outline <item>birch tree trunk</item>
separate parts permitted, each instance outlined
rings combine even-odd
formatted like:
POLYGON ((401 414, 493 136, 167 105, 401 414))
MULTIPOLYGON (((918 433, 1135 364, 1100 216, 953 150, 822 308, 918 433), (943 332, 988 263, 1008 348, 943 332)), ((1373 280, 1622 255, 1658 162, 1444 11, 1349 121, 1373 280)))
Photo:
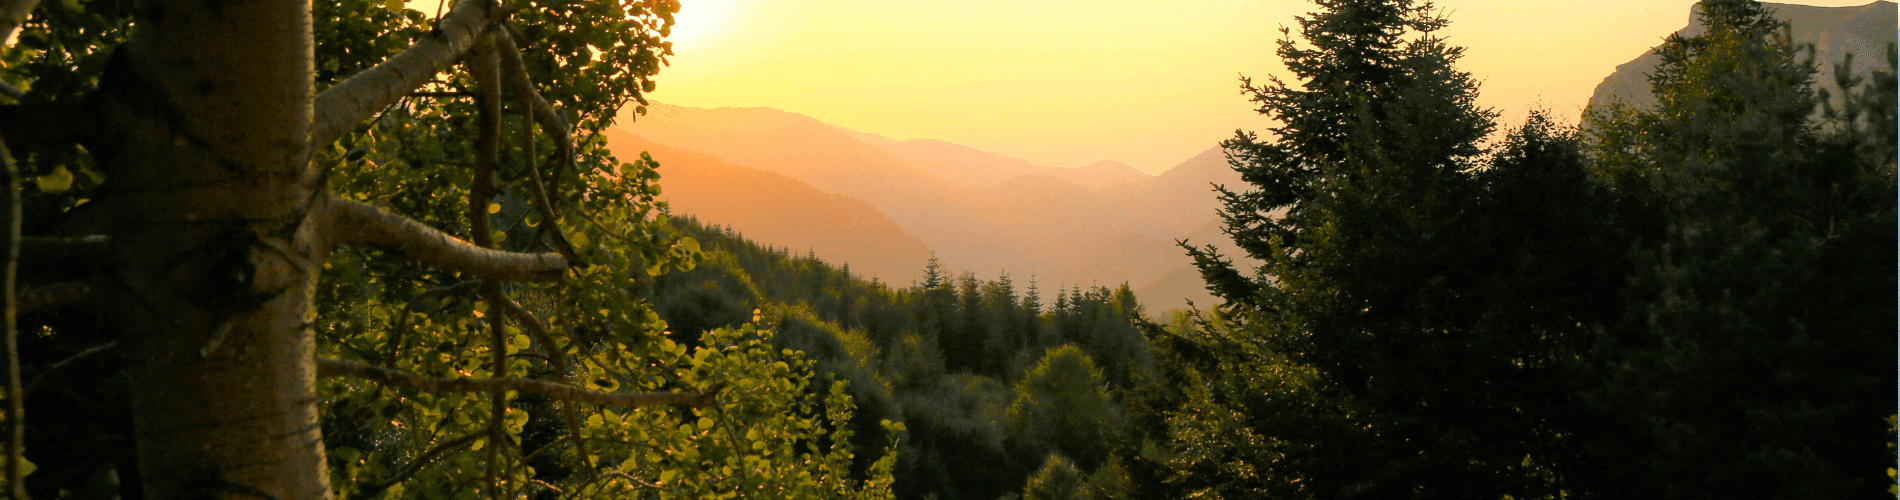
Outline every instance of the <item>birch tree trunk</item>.
POLYGON ((309 160, 314 97, 310 4, 285 0, 153 0, 139 10, 133 33, 102 81, 104 135, 91 149, 110 177, 107 193, 61 231, 76 234, 109 234, 115 243, 117 273, 99 305, 122 334, 130 380, 141 476, 149 499, 250 497, 287 500, 330 498, 314 390, 313 288, 329 247, 320 222, 325 204, 314 179, 300 178, 309 160))

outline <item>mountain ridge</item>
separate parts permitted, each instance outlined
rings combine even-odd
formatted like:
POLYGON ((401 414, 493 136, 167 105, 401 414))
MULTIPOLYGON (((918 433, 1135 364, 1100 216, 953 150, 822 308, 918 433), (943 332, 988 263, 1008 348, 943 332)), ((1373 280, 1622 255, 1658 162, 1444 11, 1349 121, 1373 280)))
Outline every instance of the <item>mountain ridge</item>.
MULTIPOLYGON (((1791 34, 1794 41, 1816 43, 1817 85, 1832 86, 1835 65, 1849 52, 1856 54, 1855 74, 1864 75, 1886 64, 1880 60, 1886 44, 1896 42, 1900 11, 1894 2, 1882 0, 1859 6, 1841 7, 1825 7, 1763 2, 1764 6, 1775 10, 1777 18, 1791 23, 1791 34)), ((1620 101, 1638 107, 1651 107, 1657 103, 1649 88, 1648 76, 1661 64, 1661 58, 1654 47, 1630 61, 1620 65, 1595 88, 1587 106, 1596 108, 1614 101, 1620 101)), ((1700 35, 1704 29, 1700 21, 1700 3, 1691 7, 1687 25, 1674 34, 1686 37, 1700 35)))

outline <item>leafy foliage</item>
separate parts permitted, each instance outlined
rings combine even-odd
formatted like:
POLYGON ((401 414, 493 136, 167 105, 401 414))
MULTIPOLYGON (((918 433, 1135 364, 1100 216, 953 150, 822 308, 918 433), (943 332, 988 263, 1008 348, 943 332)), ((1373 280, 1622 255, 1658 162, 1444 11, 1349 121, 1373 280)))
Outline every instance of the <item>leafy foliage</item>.
MULTIPOLYGON (((693 334, 677 325, 714 329, 744 321, 731 313, 735 304, 755 305, 777 332, 773 344, 804 352, 813 358, 819 379, 848 381, 849 393, 860 408, 859 422, 894 421, 906 427, 896 452, 895 493, 902 498, 994 498, 1018 493, 1052 452, 1087 458, 1081 473, 1128 491, 1128 473, 1109 455, 1122 453, 1120 430, 1125 419, 1118 388, 1138 386, 1152 364, 1134 319, 1141 313, 1128 289, 1061 290, 1052 307, 1044 310, 1039 287, 1032 281, 1020 295, 1007 275, 985 282, 968 273, 951 277, 934 261, 927 265, 924 280, 901 289, 852 275, 848 268, 749 242, 728 229, 705 227, 686 217, 673 220, 680 232, 701 241, 707 257, 692 271, 659 276, 650 290, 675 336, 693 334), (1109 359, 1121 372, 1098 366, 1095 359, 1109 359)), ((892 455, 859 454, 857 468, 892 455)), ((862 442, 857 449, 873 449, 875 442, 862 442)))
MULTIPOLYGON (((483 496, 721 498, 888 498, 895 456, 858 463, 854 443, 888 448, 902 424, 857 423, 845 381, 814 381, 813 363, 802 354, 769 345, 774 332, 753 320, 693 334, 691 346, 668 338, 668 326, 637 291, 663 274, 693 269, 704 256, 696 242, 667 226, 655 162, 647 156, 625 163, 609 154, 598 135, 624 106, 638 114, 671 47, 665 41, 677 2, 526 2, 508 23, 519 34, 530 77, 575 133, 575 158, 554 157, 555 139, 505 119, 503 137, 532 137, 502 147, 499 193, 485 215, 502 250, 536 251, 548 229, 560 227, 590 266, 553 285, 510 284, 503 289, 546 327, 543 333, 518 317, 504 324, 464 276, 376 250, 348 248, 333 253, 318 287, 318 354, 436 377, 531 377, 607 392, 720 391, 716 407, 623 409, 552 401, 533 395, 502 394, 501 438, 488 434, 491 396, 423 393, 350 380, 326 380, 319 384, 327 458, 337 496, 380 498, 471 498, 483 496), (528 167, 542 170, 562 218, 548 221, 532 208, 528 167), (506 352, 496 353, 485 335, 497 328, 506 352), (496 354, 508 358, 501 371, 488 365, 496 354)), ((476 108, 464 92, 475 83, 454 70, 360 126, 313 158, 337 196, 378 205, 471 240, 465 199, 470 189, 476 108)), ((117 481, 123 495, 136 498, 139 485, 121 363, 107 356, 87 376, 69 378, 35 402, 30 433, 36 442, 81 444, 34 446, 35 460, 48 466, 26 479, 34 493, 48 498, 117 481)), ((69 98, 93 91, 109 53, 127 34, 128 2, 44 2, 19 44, 4 55, 9 64, 0 77, 29 91, 27 103, 69 98)), ((398 3, 349 0, 314 4, 318 90, 385 60, 431 32, 427 17, 398 3)), ((49 228, 100 184, 83 150, 33 153, 42 175, 69 184, 54 190, 42 181, 32 217, 49 228)), ((42 335, 25 343, 29 375, 112 337, 87 315, 53 312, 25 322, 42 335)), ((526 113, 509 102, 508 115, 526 113)))

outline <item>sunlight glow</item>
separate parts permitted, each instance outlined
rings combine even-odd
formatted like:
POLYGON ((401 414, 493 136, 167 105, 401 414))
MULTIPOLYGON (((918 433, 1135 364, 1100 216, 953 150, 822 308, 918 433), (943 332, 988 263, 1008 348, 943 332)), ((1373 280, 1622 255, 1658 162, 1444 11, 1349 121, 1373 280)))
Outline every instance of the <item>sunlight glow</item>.
POLYGON ((689 0, 681 2, 680 12, 674 14, 675 22, 668 40, 674 43, 676 53, 683 51, 690 51, 719 42, 723 37, 736 29, 744 19, 735 12, 740 2, 736 0, 689 0))

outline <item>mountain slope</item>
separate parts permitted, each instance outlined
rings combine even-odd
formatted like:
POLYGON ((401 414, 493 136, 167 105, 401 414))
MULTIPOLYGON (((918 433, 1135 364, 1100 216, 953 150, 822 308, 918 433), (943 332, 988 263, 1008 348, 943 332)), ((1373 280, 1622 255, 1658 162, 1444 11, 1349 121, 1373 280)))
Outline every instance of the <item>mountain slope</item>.
POLYGON ((969 189, 949 176, 965 174, 945 170, 948 159, 931 168, 905 159, 930 151, 966 157, 987 156, 988 165, 1006 170, 1034 164, 939 141, 897 141, 841 129, 808 117, 767 108, 704 109, 657 104, 626 131, 653 142, 713 155, 729 163, 781 173, 819 189, 866 201, 931 248, 949 267, 989 275, 1006 271, 1017 276, 1036 274, 1043 283, 1140 283, 1161 272, 1170 233, 1110 197, 1046 176, 1014 176, 984 189, 969 189))
POLYGON ((1104 194, 1120 202, 1130 211, 1140 213, 1169 234, 1186 235, 1209 223, 1219 220, 1217 211, 1221 206, 1212 185, 1219 184, 1240 192, 1247 188, 1238 173, 1227 164, 1223 150, 1217 144, 1148 181, 1121 185, 1104 190, 1104 194))
POLYGON ((932 139, 921 139, 898 141, 874 134, 845 130, 851 136, 894 155, 917 168, 953 181, 966 188, 979 189, 991 187, 1018 176, 1035 175, 1054 177, 1090 190, 1099 190, 1106 187, 1150 180, 1154 177, 1125 164, 1108 160, 1077 168, 1054 167, 1036 164, 1028 161, 963 145, 932 139))
POLYGON ((752 240, 800 253, 809 250, 828 262, 851 265, 856 273, 902 284, 918 278, 930 255, 929 248, 871 205, 847 196, 825 193, 792 178, 772 172, 732 165, 710 155, 687 152, 650 141, 611 127, 604 134, 612 151, 620 158, 633 158, 645 150, 661 163, 662 200, 669 202, 672 214, 693 216, 704 223, 731 227, 752 240))
POLYGON ((1148 181, 1156 178, 1127 164, 1110 160, 1102 160, 1085 166, 1071 169, 1055 169, 1050 175, 1091 190, 1099 190, 1110 187, 1148 181))
MULTIPOLYGON (((1810 42, 1816 45, 1815 59, 1820 70, 1816 77, 1817 84, 1832 86, 1835 65, 1849 52, 1855 54, 1855 73, 1863 75, 1878 67, 1885 67, 1884 52, 1886 45, 1896 42, 1897 16, 1896 3, 1887 1, 1879 1, 1865 5, 1853 7, 1825 7, 1772 3, 1763 4, 1775 10, 1777 18, 1791 22, 1791 36, 1797 42, 1810 42)), ((1598 86, 1588 104, 1594 107, 1618 100, 1642 107, 1654 106, 1655 98, 1650 94, 1648 76, 1661 64, 1661 57, 1652 49, 1631 61, 1621 65, 1598 86)), ((1676 33, 1685 37, 1699 35, 1702 31, 1698 4, 1691 8, 1688 25, 1676 33)))

